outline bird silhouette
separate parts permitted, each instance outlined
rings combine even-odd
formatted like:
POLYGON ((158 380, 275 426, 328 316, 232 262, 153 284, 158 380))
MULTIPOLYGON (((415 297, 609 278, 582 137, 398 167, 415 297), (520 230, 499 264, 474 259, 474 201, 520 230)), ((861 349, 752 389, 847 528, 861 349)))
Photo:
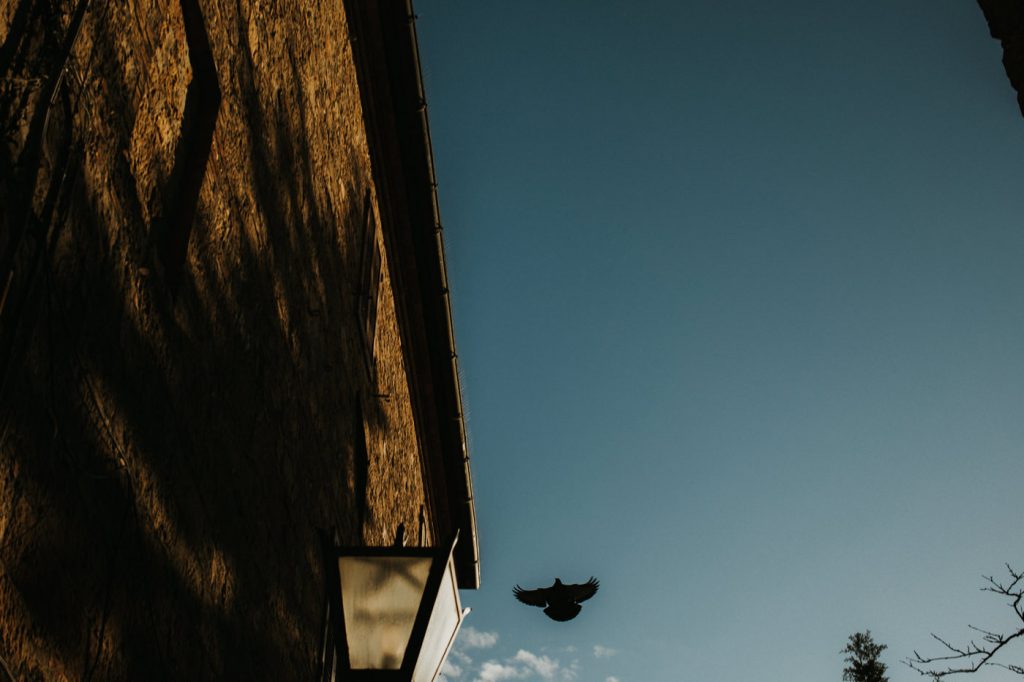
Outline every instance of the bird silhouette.
POLYGON ((514 596, 521 602, 528 605, 544 608, 544 613, 553 620, 564 622, 573 619, 581 610, 580 602, 590 599, 598 591, 599 583, 593 576, 584 584, 564 584, 557 578, 551 587, 526 590, 517 585, 513 589, 514 596))

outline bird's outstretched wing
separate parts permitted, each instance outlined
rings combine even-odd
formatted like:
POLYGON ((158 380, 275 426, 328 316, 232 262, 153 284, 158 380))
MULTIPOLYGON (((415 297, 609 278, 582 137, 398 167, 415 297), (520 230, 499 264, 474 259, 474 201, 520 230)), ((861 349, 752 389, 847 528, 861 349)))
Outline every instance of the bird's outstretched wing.
POLYGON ((521 602, 532 606, 541 607, 547 606, 548 601, 545 589, 526 590, 517 585, 513 589, 514 596, 521 602))
POLYGON ((573 600, 577 603, 582 602, 594 596, 598 590, 599 586, 599 581, 592 576, 585 584, 574 584, 565 586, 571 594, 573 600))

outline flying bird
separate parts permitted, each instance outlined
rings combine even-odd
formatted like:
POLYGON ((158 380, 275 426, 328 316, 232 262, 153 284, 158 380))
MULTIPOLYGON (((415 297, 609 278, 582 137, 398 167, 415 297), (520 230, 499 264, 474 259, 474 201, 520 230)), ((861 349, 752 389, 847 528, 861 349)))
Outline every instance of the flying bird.
POLYGON ((526 590, 517 585, 514 588, 513 593, 520 602, 529 605, 544 608, 544 613, 554 620, 559 621, 567 621, 573 619, 581 610, 580 602, 590 599, 598 591, 599 582, 593 576, 584 584, 564 584, 557 578, 551 587, 526 590))

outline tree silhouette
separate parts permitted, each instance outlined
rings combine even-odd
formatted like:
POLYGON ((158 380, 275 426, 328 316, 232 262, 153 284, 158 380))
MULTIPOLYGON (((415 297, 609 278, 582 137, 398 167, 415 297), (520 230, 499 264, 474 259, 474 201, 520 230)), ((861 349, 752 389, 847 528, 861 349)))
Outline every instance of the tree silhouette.
POLYGON ((847 645, 840 653, 845 653, 849 655, 844 659, 848 664, 843 673, 843 680, 847 682, 888 682, 888 678, 885 674, 887 666, 879 660, 879 655, 888 646, 875 643, 869 629, 862 633, 858 632, 850 636, 847 645))
POLYGON ((915 651, 913 657, 903 662, 914 670, 937 681, 949 675, 978 672, 983 666, 999 667, 1019 675, 1024 675, 1024 665, 992 660, 1009 644, 1015 640, 1024 641, 1024 572, 1016 571, 1008 563, 1006 567, 1010 581, 997 581, 991 576, 983 576, 987 584, 980 590, 1004 596, 1009 599, 1007 603, 1013 610, 1020 627, 1004 633, 987 630, 971 625, 967 626, 981 635, 981 645, 974 639, 963 645, 954 645, 932 633, 932 637, 942 644, 948 652, 944 655, 925 658, 915 651))

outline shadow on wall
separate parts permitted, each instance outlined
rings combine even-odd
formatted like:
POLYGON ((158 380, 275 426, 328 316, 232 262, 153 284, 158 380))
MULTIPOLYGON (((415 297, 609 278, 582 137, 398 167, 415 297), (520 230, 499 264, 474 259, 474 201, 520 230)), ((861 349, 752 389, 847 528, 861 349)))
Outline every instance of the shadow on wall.
POLYGON ((197 0, 180 0, 181 10, 193 77, 188 87, 174 166, 163 194, 165 200, 163 224, 158 227, 159 253, 165 283, 172 295, 177 292, 186 258, 189 238, 194 220, 209 157, 221 101, 221 92, 204 19, 197 0))
MULTIPOLYGON (((339 529, 345 542, 358 541, 368 457, 352 446, 357 425, 333 416, 354 413, 362 379, 354 297, 358 250, 346 248, 341 232, 360 223, 366 179, 351 140, 337 147, 337 164, 351 170, 340 200, 322 188, 311 157, 301 70, 308 65, 289 51, 290 87, 262 94, 240 2, 235 7, 239 59, 222 81, 241 109, 236 116, 216 115, 220 94, 211 59, 191 58, 194 74, 169 189, 182 198, 166 207, 163 227, 148 225, 127 158, 134 116, 133 93, 124 79, 111 5, 102 2, 90 10, 91 61, 77 66, 104 85, 116 138, 97 143, 82 126, 89 100, 68 102, 78 122, 69 150, 92 144, 94 157, 68 152, 68 176, 76 180, 57 186, 53 213, 39 212, 39 219, 52 238, 40 248, 38 273, 22 292, 31 314, 18 317, 10 380, 3 389, 0 437, 0 652, 23 679, 50 679, 60 672, 76 679, 290 679, 314 673, 323 597, 316 528, 330 519, 349 523, 339 529), (218 137, 247 156, 236 168, 210 159, 210 145, 218 137), (150 245, 160 254, 164 275, 146 274, 150 245), (49 668, 37 668, 22 661, 41 652, 56 652, 49 668), (215 202, 223 202, 234 223, 212 222, 215 202), (241 229, 242 215, 267 228, 255 236, 241 229)), ((42 1, 21 0, 11 24, 26 36, 50 31, 57 21, 42 1)), ((42 41, 8 38, 0 55, 9 74, 24 74, 32 65, 31 53, 42 41)), ((196 0, 181 1, 191 55, 194 47, 196 0)))
POLYGON ((2 140, 0 147, 0 204, 4 207, 0 228, 0 391, 5 383, 16 338, 13 321, 25 315, 26 300, 36 273, 59 191, 62 187, 61 174, 67 171, 70 158, 70 102, 64 76, 72 49, 79 35, 88 1, 80 0, 65 31, 55 29, 17 34, 12 29, 28 24, 33 17, 42 18, 42 11, 24 1, 15 9, 12 24, 0 49, 0 73, 5 76, 0 83, 0 113, 2 140), (34 210, 39 185, 49 186, 38 216, 34 210), (59 146, 61 157, 54 162, 53 146, 59 146), (30 61, 27 54, 35 54, 36 58, 30 61), (54 106, 59 98, 62 106, 54 106))

